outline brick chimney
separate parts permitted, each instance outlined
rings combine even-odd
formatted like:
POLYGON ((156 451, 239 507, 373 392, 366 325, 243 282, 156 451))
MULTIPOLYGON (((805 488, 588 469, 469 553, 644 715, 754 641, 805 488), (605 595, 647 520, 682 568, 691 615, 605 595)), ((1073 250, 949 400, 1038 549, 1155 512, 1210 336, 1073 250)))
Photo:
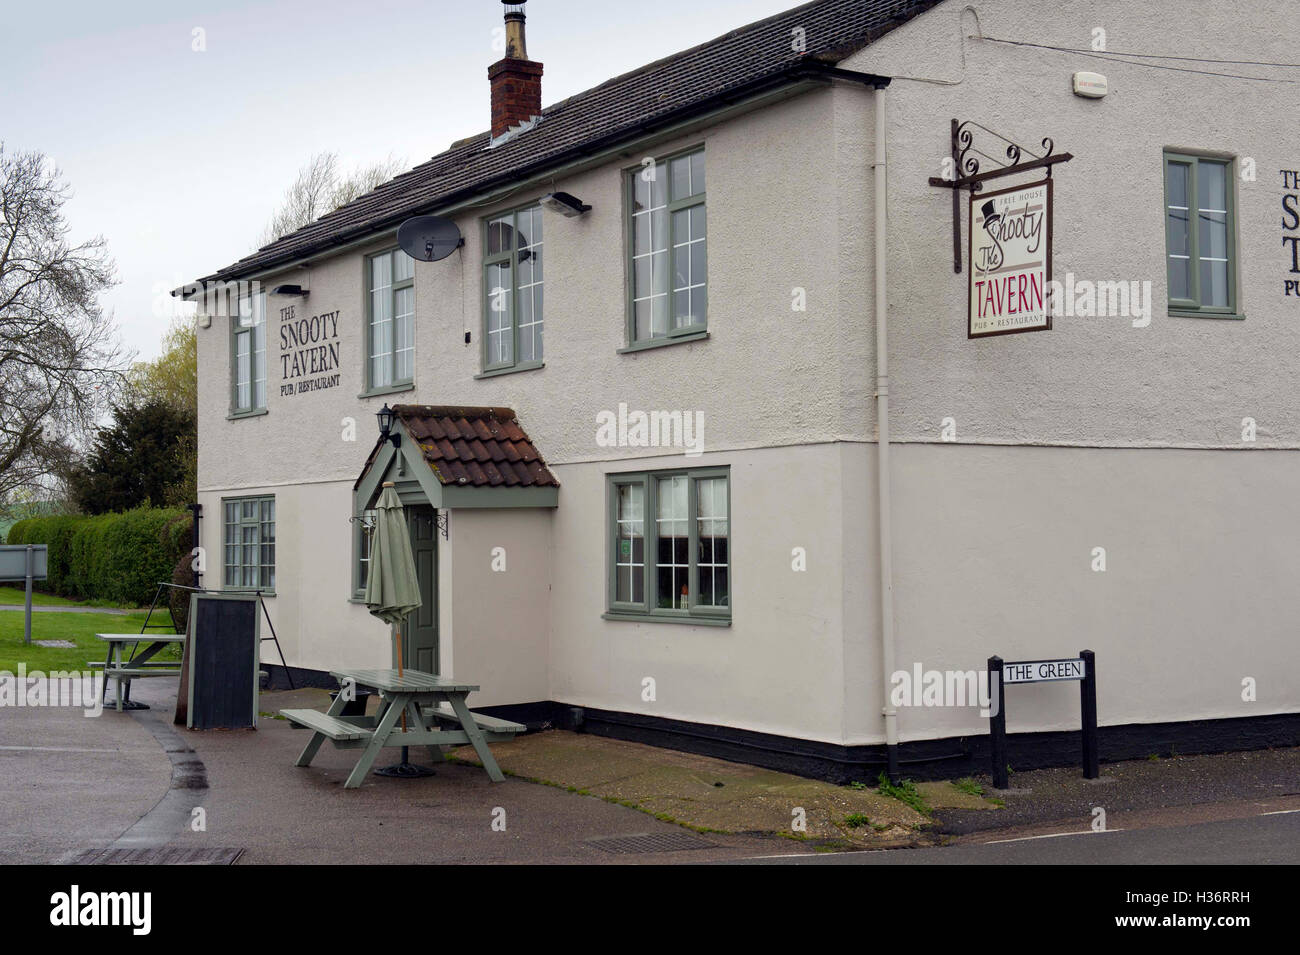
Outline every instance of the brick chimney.
POLYGON ((491 91, 491 134, 494 140, 511 129, 541 114, 541 78, 544 64, 529 60, 526 49, 524 3, 502 0, 505 7, 505 35, 506 45, 504 57, 487 68, 491 91))

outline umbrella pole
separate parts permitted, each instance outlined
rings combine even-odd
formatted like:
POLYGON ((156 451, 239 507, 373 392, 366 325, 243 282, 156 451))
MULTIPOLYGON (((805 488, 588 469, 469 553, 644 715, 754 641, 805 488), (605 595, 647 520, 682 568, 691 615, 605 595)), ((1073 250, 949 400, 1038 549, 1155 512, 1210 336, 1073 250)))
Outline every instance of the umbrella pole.
MULTIPOLYGON (((434 775, 435 771, 430 767, 414 765, 409 762, 409 746, 402 745, 400 762, 395 765, 375 770, 376 775, 404 778, 417 778, 434 775)), ((399 678, 403 677, 403 659, 400 624, 395 629, 396 638, 397 666, 399 678)), ((407 721, 405 709, 401 715, 402 730, 404 734, 407 730, 407 721)))

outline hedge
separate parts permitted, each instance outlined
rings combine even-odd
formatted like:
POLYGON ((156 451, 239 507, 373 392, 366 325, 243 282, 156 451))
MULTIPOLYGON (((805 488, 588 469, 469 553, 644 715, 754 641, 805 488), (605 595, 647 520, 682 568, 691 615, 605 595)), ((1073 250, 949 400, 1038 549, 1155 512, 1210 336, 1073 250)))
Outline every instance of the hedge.
POLYGON ((160 581, 171 581, 179 559, 190 551, 191 517, 184 509, 140 508, 129 511, 95 516, 58 516, 36 517, 17 522, 6 537, 9 544, 43 543, 48 546, 48 579, 35 585, 40 590, 69 598, 139 606, 150 604, 160 581))

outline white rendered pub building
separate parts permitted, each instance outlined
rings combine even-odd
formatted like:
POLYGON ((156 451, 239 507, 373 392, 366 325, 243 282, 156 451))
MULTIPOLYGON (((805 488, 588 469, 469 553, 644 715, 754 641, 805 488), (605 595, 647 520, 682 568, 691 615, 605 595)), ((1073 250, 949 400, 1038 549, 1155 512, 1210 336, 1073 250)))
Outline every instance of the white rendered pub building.
MULTIPOLYGON (((492 127, 180 292, 199 304, 199 499, 209 587, 262 592, 293 675, 325 681, 331 668, 390 665, 390 631, 363 606, 368 512, 383 481, 394 481, 408 511, 425 604, 405 629, 406 664, 481 684, 470 705, 536 725, 575 728, 838 779, 961 774, 988 767, 988 721, 977 699, 953 699, 951 688, 989 660, 1069 659, 1094 650, 1102 759, 1300 742, 1300 648, 1293 595, 1300 567, 1300 144, 1285 70, 1158 58, 1160 54, 1265 63, 1294 59, 1282 2, 1104 2, 820 0, 749 25, 545 107, 520 4, 505 4, 507 55, 489 67, 486 88, 441 76, 441 87, 490 102, 492 127), (442 218, 437 261, 416 260, 399 246, 398 227, 418 215, 442 218)), ((1009 755, 1015 768, 1076 762, 1080 713, 1073 685, 1041 682, 1008 690, 1009 755)))

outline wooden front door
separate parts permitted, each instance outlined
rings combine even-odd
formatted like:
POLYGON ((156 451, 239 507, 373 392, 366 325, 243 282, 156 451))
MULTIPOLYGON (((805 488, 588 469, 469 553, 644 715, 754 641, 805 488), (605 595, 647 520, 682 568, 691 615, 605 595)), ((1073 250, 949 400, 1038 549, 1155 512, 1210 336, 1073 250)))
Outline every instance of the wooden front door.
POLYGON ((437 574, 437 527, 434 509, 428 505, 416 505, 407 507, 408 525, 415 565, 423 603, 421 607, 409 615, 403 636, 404 666, 436 675, 439 671, 439 655, 437 574))

